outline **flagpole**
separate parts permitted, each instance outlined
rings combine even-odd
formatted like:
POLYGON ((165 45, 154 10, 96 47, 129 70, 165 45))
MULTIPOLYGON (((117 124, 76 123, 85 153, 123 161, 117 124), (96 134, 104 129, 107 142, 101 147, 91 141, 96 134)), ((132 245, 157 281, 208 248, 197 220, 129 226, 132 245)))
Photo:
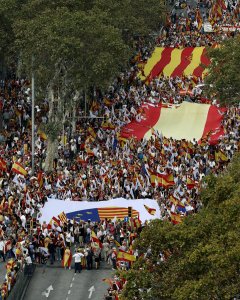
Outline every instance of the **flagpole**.
POLYGON ((35 115, 34 111, 35 107, 35 83, 34 68, 33 64, 34 62, 34 58, 32 55, 32 109, 31 113, 32 121, 31 123, 32 127, 32 175, 34 174, 34 170, 35 164, 34 160, 35 152, 35 119, 35 115))

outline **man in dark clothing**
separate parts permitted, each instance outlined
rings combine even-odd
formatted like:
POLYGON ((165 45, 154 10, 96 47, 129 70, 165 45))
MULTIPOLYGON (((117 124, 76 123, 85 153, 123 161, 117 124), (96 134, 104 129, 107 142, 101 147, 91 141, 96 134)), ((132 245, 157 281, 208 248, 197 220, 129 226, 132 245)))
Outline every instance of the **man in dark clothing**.
POLYGON ((93 253, 91 249, 87 249, 86 262, 87 260, 87 270, 91 270, 93 265, 93 253))
POLYGON ((55 250, 55 246, 52 240, 51 240, 48 246, 48 248, 50 256, 50 263, 53 264, 54 262, 55 250))

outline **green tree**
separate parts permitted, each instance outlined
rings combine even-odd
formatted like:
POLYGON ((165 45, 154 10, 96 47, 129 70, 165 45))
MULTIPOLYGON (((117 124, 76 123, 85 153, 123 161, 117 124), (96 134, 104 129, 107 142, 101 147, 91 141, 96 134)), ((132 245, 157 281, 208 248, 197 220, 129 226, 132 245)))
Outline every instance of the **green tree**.
POLYGON ((48 1, 40 0, 26 0, 25 4, 21 6, 21 12, 14 22, 13 26, 15 38, 15 44, 18 50, 18 56, 22 72, 30 75, 33 69, 35 74, 37 91, 47 95, 50 102, 49 121, 45 129, 48 134, 48 145, 45 169, 51 170, 57 143, 57 137, 61 130, 66 109, 74 114, 76 104, 82 94, 86 94, 90 88, 97 87, 104 90, 118 73, 126 67, 129 59, 134 52, 128 37, 134 34, 148 34, 158 27, 163 13, 161 1, 153 0, 149 3, 126 0, 120 1, 92 0, 93 1, 61 0, 48 1), (153 17, 149 18, 151 12, 153 17))
POLYGON ((15 24, 16 43, 19 51, 23 69, 29 75, 33 67, 37 80, 37 88, 48 93, 48 97, 50 100, 49 122, 47 126, 47 132, 49 137, 48 146, 48 154, 46 164, 46 170, 50 170, 54 159, 53 155, 56 150, 56 140, 61 128, 65 108, 74 110, 76 108, 71 106, 71 100, 80 91, 85 91, 92 86, 106 87, 107 85, 126 64, 129 53, 129 49, 124 43, 121 37, 121 32, 112 26, 104 24, 98 16, 90 12, 78 11, 74 12, 65 7, 57 8, 54 12, 48 8, 37 14, 33 18, 29 18, 28 7, 25 13, 27 17, 19 19, 15 24), (34 59, 34 66, 32 66, 32 56, 34 59))
POLYGON ((183 300, 192 299, 206 300, 219 299, 233 299, 240 291, 240 243, 239 239, 240 233, 240 220, 239 215, 240 203, 239 199, 240 191, 240 155, 238 154, 225 172, 213 180, 211 176, 207 181, 207 186, 202 195, 202 200, 205 206, 198 214, 187 217, 182 224, 175 225, 157 220, 151 222, 143 231, 135 246, 144 254, 150 247, 152 254, 149 258, 143 256, 133 267, 130 271, 120 275, 127 279, 127 283, 123 293, 123 299, 179 299, 183 300), (159 254, 165 255, 166 261, 161 261, 159 254))
POLYGON ((206 79, 206 81, 209 85, 208 94, 215 94, 217 99, 224 105, 231 103, 238 103, 240 100, 240 76, 239 72, 240 66, 240 39, 239 35, 235 36, 237 37, 226 40, 221 46, 214 49, 209 49, 208 53, 211 59, 211 64, 209 68, 209 74, 206 79))

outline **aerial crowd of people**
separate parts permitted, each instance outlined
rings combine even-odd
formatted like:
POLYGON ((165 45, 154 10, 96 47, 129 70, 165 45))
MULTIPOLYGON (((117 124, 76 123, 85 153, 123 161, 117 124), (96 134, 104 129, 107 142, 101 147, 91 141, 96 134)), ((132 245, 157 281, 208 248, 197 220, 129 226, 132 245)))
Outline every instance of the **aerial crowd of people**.
MULTIPOLYGON (((239 5, 233 1, 225 1, 226 7, 213 25, 213 32, 205 33, 203 27, 199 28, 198 9, 187 6, 180 13, 173 9, 169 17, 169 21, 155 41, 146 45, 140 37, 136 44, 136 55, 131 62, 131 69, 119 75, 109 88, 105 95, 97 94, 90 107, 90 118, 85 122, 77 122, 75 133, 66 125, 64 137, 59 136, 58 150, 54 160, 54 171, 44 173, 44 161, 46 156, 47 136, 38 129, 39 125, 47 123, 49 106, 48 99, 44 99, 36 108, 35 172, 31 173, 31 96, 30 81, 26 79, 8 79, 0 81, 0 252, 0 256, 6 264, 7 273, 1 288, 1 300, 6 299, 14 284, 19 270, 33 262, 45 265, 48 259, 52 265, 56 261, 61 261, 64 267, 71 268, 71 258, 75 260, 75 272, 81 272, 82 268, 90 269, 97 268, 103 259, 112 265, 113 269, 129 268, 131 264, 139 255, 137 250, 131 247, 142 226, 140 220, 131 219, 127 224, 119 220, 103 220, 99 222, 68 221, 51 224, 39 224, 40 211, 48 199, 55 198, 67 201, 101 201, 122 197, 128 199, 137 199, 148 198, 156 200, 160 207, 160 219, 181 222, 182 218, 201 209, 200 192, 203 178, 212 172, 216 174, 222 172, 237 150, 239 152, 240 114, 239 106, 228 106, 223 112, 222 128, 224 132, 217 144, 210 144, 208 135, 201 141, 174 140, 155 132, 149 140, 126 139, 121 136, 122 128, 143 114, 142 104, 149 103, 180 104, 185 101, 218 105, 217 98, 205 99, 201 85, 204 79, 187 76, 171 78, 165 76, 154 78, 149 82, 140 79, 139 74, 156 45, 174 47, 212 46, 238 34, 238 29, 223 31, 223 25, 236 26, 239 22, 239 5), (151 173, 172 176, 173 180, 170 186, 166 187, 151 180, 151 173), (11 166, 15 163, 24 168, 17 171, 11 166), (129 261, 121 260, 120 252, 127 256, 129 261), (182 90, 191 90, 191 93, 181 93, 182 90)), ((110 285, 106 299, 117 299, 125 283, 115 275, 114 279, 105 279, 110 285)), ((203 20, 211 16, 212 1, 206 1, 200 4, 204 7, 203 20)))

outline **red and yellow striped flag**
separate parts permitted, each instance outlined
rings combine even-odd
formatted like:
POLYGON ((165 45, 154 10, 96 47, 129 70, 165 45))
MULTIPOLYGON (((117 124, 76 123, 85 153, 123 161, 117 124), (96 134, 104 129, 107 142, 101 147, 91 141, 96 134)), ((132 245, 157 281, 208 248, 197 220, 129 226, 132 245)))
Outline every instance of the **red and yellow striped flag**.
POLYGON ((123 261, 132 262, 136 261, 136 257, 132 254, 128 252, 122 251, 124 250, 119 250, 119 252, 117 256, 117 260, 123 261))
POLYGON ((8 170, 7 169, 7 164, 4 160, 0 158, 0 169, 4 171, 8 170))
POLYGON ((17 162, 14 162, 12 166, 12 171, 18 174, 25 176, 27 175, 27 172, 21 164, 17 162))
POLYGON ((172 212, 171 215, 171 222, 174 224, 178 224, 182 222, 182 219, 180 215, 172 212))
POLYGON ((68 223, 67 222, 67 217, 64 211, 58 215, 59 220, 64 224, 68 223))
POLYGON ((194 180, 188 177, 187 178, 187 188, 189 189, 193 189, 194 188, 196 184, 194 180))
POLYGON ((156 211, 156 209, 155 208, 151 208, 146 205, 144 205, 145 209, 147 210, 149 214, 154 215, 155 215, 156 211))
MULTIPOLYGON (((194 75, 198 77, 202 77, 204 69, 201 65, 207 66, 210 64, 210 60, 207 56, 205 49, 205 47, 188 47, 180 49, 176 48, 169 47, 169 48, 156 47, 152 55, 148 60, 144 67, 145 78, 143 78, 141 74, 139 74, 140 78, 144 79, 148 78, 149 82, 153 78, 158 77, 162 74, 166 76, 173 77, 179 76, 180 77, 184 75, 187 76, 194 75)), ((202 19, 200 14, 197 15, 199 24, 202 24, 202 19)))
MULTIPOLYGON (((126 217, 128 216, 128 208, 120 207, 108 207, 104 208, 98 208, 99 219, 104 220, 105 218, 110 219, 114 219, 115 217, 122 220, 126 217)), ((139 212, 134 209, 132 209, 132 216, 133 218, 138 217, 139 213, 139 212)))
POLYGON ((151 184, 152 184, 155 188, 156 184, 160 187, 164 187, 166 188, 174 185, 175 184, 174 179, 172 174, 160 174, 153 172, 151 172, 150 179, 151 184))
POLYGON ((196 14, 196 19, 198 23, 198 30, 200 30, 202 26, 203 22, 201 14, 199 9, 197 9, 196 14))
POLYGON ((95 139, 96 139, 96 135, 97 136, 93 128, 91 127, 88 128, 88 133, 95 139))
POLYGON ((39 185, 40 189, 43 185, 43 172, 41 171, 39 171, 37 177, 37 178, 39 185))

